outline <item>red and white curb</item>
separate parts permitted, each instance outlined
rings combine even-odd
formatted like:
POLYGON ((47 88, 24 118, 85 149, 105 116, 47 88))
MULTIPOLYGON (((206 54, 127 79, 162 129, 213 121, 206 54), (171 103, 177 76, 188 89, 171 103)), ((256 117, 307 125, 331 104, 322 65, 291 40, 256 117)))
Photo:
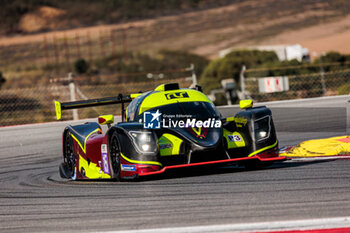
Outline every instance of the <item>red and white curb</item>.
POLYGON ((162 233, 235 233, 239 232, 250 233, 260 233, 264 232, 275 233, 292 233, 296 232, 301 233, 346 233, 350 232, 350 217, 340 217, 336 218, 326 218, 305 220, 285 221, 254 223, 235 224, 219 225, 200 226, 184 227, 164 228, 144 229, 135 230, 115 231, 106 231, 103 233, 155 233, 153 232, 162 233))

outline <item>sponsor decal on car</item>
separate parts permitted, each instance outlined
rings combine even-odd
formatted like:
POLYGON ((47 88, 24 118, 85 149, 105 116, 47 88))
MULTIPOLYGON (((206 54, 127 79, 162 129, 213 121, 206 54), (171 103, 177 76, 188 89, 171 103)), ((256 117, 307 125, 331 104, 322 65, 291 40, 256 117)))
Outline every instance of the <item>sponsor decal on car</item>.
POLYGON ((226 137, 230 140, 228 141, 235 142, 242 141, 242 139, 240 135, 229 135, 226 137))
POLYGON ((101 147, 101 154, 102 162, 102 166, 104 173, 108 174, 110 173, 109 170, 109 164, 107 152, 107 146, 106 144, 102 144, 101 147))
POLYGON ((189 98, 189 96, 187 92, 177 92, 173 93, 169 93, 165 94, 165 96, 167 99, 168 100, 182 98, 189 98))
POLYGON ((129 165, 121 164, 121 170, 124 171, 136 171, 136 165, 129 165))
POLYGON ((234 120, 236 122, 236 126, 238 127, 242 127, 246 125, 248 121, 248 119, 240 117, 235 117, 234 120))
POLYGON ((107 153, 107 145, 106 144, 102 144, 101 147, 101 152, 103 153, 107 153))
POLYGON ((173 146, 169 143, 170 144, 159 144, 159 149, 167 149, 172 147, 173 146))

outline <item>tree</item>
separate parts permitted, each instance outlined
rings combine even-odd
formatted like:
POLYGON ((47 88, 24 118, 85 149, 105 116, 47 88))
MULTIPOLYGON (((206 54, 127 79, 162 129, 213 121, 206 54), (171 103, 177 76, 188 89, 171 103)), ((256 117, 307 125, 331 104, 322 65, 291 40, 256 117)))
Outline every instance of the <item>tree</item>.
POLYGON ((349 68, 350 66, 347 62, 350 62, 350 55, 346 55, 331 51, 332 52, 328 52, 325 54, 316 59, 315 58, 314 64, 324 64, 322 66, 325 72, 340 70, 345 68, 349 68), (333 63, 335 63, 340 63, 337 65, 333 63))
POLYGON ((223 58, 218 59, 214 60, 207 66, 202 75, 200 79, 200 84, 204 87, 204 91, 208 93, 213 89, 221 88, 220 81, 224 79, 234 78, 238 84, 239 78, 242 67, 244 65, 248 68, 255 68, 263 65, 270 64, 274 64, 279 62, 277 55, 273 52, 269 51, 249 50, 238 50, 232 52, 228 54, 223 58))
POLYGON ((189 67, 191 63, 195 65, 195 71, 196 75, 200 76, 209 62, 205 57, 194 54, 188 53, 187 51, 175 50, 161 50, 160 49, 159 54, 162 58, 162 63, 167 65, 167 69, 175 69, 189 67))
POLYGON ((74 67, 75 65, 75 70, 78 74, 82 74, 86 73, 89 67, 88 63, 83 59, 79 59, 75 62, 74 67))
POLYGON ((4 82, 5 84, 6 80, 3 76, 1 70, 0 73, 0 89, 4 82))

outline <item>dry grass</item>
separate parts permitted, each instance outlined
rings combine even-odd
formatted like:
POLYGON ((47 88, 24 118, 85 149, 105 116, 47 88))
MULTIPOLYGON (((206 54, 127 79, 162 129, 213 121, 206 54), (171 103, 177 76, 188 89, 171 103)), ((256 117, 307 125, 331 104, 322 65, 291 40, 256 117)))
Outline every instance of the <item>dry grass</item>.
POLYGON ((120 24, 104 25, 28 35, 19 35, 0 38, 0 68, 6 77, 10 78, 15 77, 9 74, 16 72, 22 75, 31 70, 41 70, 47 61, 51 64, 56 63, 55 50, 53 44, 53 37, 57 37, 58 62, 62 64, 74 61, 78 55, 76 44, 76 35, 79 35, 81 56, 89 59, 89 46, 87 34, 91 39, 91 48, 94 59, 109 55, 115 50, 121 52, 123 48, 123 31, 127 32, 126 50, 154 53, 161 48, 179 50, 185 50, 212 58, 217 57, 219 50, 229 47, 237 47, 261 44, 300 43, 311 48, 317 52, 324 48, 345 52, 350 51, 349 38, 350 19, 348 15, 350 11, 350 1, 332 1, 318 0, 314 1, 302 0, 297 1, 291 0, 276 1, 266 0, 251 0, 249 1, 239 1, 226 6, 145 20, 120 24), (69 62, 67 58, 64 36, 69 46, 69 62), (111 43, 111 31, 115 35, 111 43), (45 50, 44 37, 48 41, 45 50), (325 35, 321 33, 325 31, 329 33, 325 35), (312 37, 318 35, 316 39, 312 37))

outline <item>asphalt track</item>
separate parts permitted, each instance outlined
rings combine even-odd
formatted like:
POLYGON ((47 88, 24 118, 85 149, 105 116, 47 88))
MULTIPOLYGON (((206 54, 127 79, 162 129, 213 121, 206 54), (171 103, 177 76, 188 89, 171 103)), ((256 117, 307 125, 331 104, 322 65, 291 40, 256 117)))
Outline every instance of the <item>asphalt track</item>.
MULTIPOLYGON (((292 161, 276 164, 266 169, 255 171, 247 171, 240 167, 229 167, 211 170, 198 170, 192 173, 187 172, 136 182, 74 182, 60 179, 58 172, 58 165, 61 159, 61 133, 67 122, 0 128, 0 232, 89 232, 146 229, 248 223, 326 218, 350 216, 350 160, 310 161, 292 161)), ((349 95, 336 98, 269 104, 272 109, 281 146, 294 144, 307 139, 344 135, 349 134, 349 95), (304 107, 321 108, 310 112, 304 107), (335 133, 328 127, 335 122, 335 133), (306 126, 299 127, 302 122, 306 126)), ((224 107, 219 110, 226 116, 238 110, 234 107, 224 107)))

